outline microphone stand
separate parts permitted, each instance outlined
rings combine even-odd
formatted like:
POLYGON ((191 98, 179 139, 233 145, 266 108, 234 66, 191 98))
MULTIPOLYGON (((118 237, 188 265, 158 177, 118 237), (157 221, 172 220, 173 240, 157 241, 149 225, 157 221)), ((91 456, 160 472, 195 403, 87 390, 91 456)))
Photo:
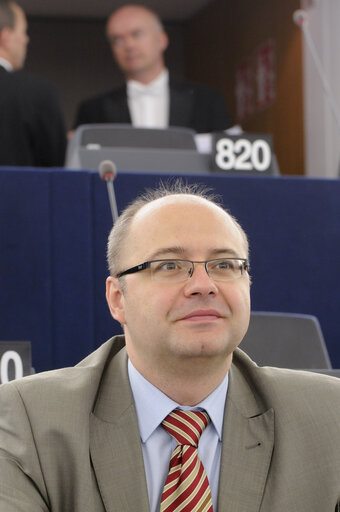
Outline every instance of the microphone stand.
POLYGON ((114 224, 118 217, 118 212, 113 183, 113 179, 110 177, 106 179, 107 189, 108 193, 111 211, 113 222, 114 224))
POLYGON ((100 163, 98 171, 99 171, 100 178, 106 182, 110 205, 113 222, 113 225, 118 218, 118 212, 116 199, 114 189, 113 182, 117 174, 116 165, 110 160, 105 160, 100 163))

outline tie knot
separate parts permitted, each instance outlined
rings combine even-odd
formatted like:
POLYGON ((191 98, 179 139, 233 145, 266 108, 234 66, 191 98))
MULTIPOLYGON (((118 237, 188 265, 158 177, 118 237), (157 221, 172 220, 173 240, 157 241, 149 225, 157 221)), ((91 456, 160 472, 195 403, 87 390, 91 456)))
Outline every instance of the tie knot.
POLYGON ((210 421, 209 415, 205 412, 199 411, 183 411, 177 409, 173 411, 163 420, 162 425, 169 434, 176 440, 177 444, 184 445, 189 445, 197 447, 201 435, 203 431, 209 423, 210 421))

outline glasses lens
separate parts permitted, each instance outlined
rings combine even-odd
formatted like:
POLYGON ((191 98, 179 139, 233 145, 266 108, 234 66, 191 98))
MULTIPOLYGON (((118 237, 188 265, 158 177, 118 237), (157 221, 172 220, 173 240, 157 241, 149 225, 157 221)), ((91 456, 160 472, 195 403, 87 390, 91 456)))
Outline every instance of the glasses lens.
POLYGON ((181 260, 176 259, 174 260, 162 260, 154 261, 150 263, 151 274, 151 278, 155 281, 159 281, 163 282, 170 281, 181 281, 186 279, 190 277, 190 273, 192 266, 191 261, 181 260))
POLYGON ((216 280, 227 281, 231 281, 239 278, 243 274, 244 264, 242 260, 238 259, 229 258, 227 259, 221 259, 211 260, 207 262, 207 267, 209 275, 212 279, 216 280))

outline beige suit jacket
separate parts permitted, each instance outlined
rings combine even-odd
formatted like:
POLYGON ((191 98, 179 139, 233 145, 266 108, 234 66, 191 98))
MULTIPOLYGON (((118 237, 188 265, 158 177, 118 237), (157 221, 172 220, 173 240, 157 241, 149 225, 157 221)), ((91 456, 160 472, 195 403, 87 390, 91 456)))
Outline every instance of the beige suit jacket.
MULTIPOLYGON (((148 499, 140 439, 134 404, 127 373, 127 359, 122 336, 108 341, 76 367, 44 373, 0 386, 0 512, 149 512, 148 499)), ((218 512, 334 512, 340 499, 340 379, 310 373, 257 367, 241 350, 237 349, 230 372, 230 380, 224 421, 218 504, 218 512)))

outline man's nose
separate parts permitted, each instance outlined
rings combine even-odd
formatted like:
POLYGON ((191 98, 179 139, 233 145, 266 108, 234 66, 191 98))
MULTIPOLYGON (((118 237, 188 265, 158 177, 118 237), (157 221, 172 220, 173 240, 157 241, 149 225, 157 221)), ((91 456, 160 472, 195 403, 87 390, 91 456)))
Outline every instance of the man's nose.
POLYGON ((215 294, 219 291, 213 279, 207 274, 204 263, 194 263, 194 270, 191 277, 186 281, 185 286, 185 294, 188 295, 200 294, 203 295, 215 294))
POLYGON ((126 49, 130 48, 134 46, 135 40, 134 36, 130 35, 124 38, 124 43, 123 45, 125 49, 126 49))

